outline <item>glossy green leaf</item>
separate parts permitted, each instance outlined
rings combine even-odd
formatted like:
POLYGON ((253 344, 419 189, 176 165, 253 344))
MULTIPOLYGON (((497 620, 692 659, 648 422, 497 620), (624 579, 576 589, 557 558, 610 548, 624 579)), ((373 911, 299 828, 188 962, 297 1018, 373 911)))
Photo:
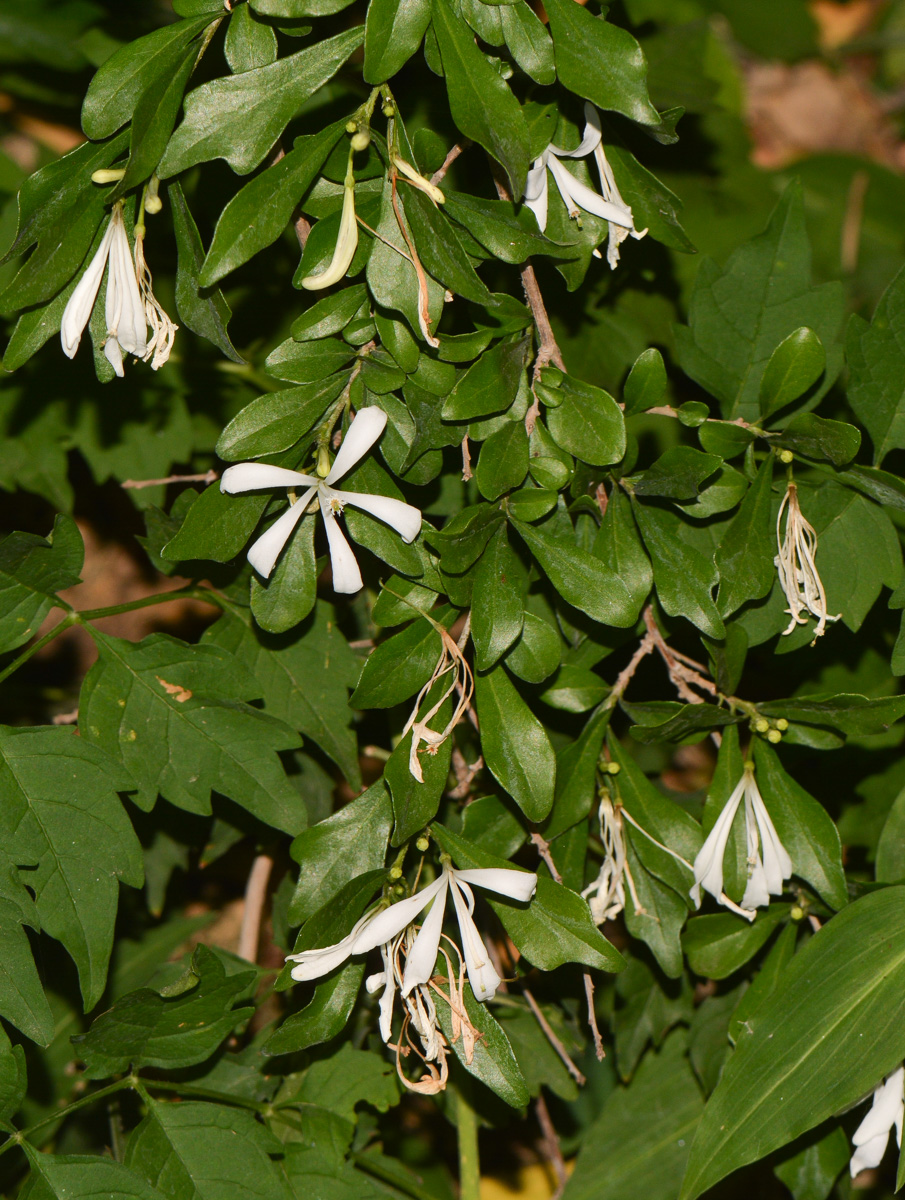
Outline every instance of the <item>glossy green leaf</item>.
POLYGON ((365 32, 363 75, 366 81, 373 85, 383 83, 397 73, 418 48, 431 19, 430 0, 373 0, 368 7, 365 32))
POLYGON ((528 707, 500 664, 487 672, 476 676, 475 687, 478 715, 481 727, 483 755, 489 769, 530 820, 539 822, 548 814, 553 803, 556 770, 555 755, 544 728, 528 707))
POLYGON ((851 372, 847 390, 849 403, 860 423, 866 428, 873 444, 875 466, 880 466, 889 451, 905 446, 905 387, 903 383, 903 363, 905 355, 905 272, 900 271, 883 294, 870 324, 856 314, 850 318, 846 336, 846 356, 851 372))
POLYGON ((515 342, 501 342, 486 352, 458 380, 455 386, 443 403, 442 416, 445 421, 462 421, 507 410, 515 400, 521 374, 530 348, 526 338, 515 342))
POLYGON ((291 448, 316 426, 348 381, 348 371, 320 380, 266 394, 254 400, 239 412, 223 429, 216 447, 218 456, 229 463, 281 452, 291 448))
POLYGON ((269 65, 277 59, 278 47, 276 34, 272 26, 255 19, 251 8, 248 4, 238 6, 231 13, 224 45, 224 53, 231 71, 235 74, 269 65))
POLYGON ((801 397, 821 377, 826 365, 826 353, 820 338, 813 330, 804 326, 790 334, 774 349, 761 378, 759 400, 761 413, 765 416, 801 397))
POLYGON ((682 501, 695 499, 699 494, 702 484, 716 472, 722 463, 716 455, 706 454, 687 446, 676 446, 667 450, 642 473, 632 478, 631 485, 633 493, 638 496, 653 496, 682 501))
MULTIPOLYGON (((582 461, 597 466, 615 463, 624 456, 626 443, 624 419, 613 397, 603 390, 565 375, 557 391, 561 401, 556 407, 548 409, 546 419, 549 430, 558 445, 582 461)), ((541 399, 545 401, 550 389, 540 390, 541 399)))
POLYGON ((471 615, 471 632, 475 648, 475 666, 482 671, 488 669, 509 649, 522 632, 524 617, 524 601, 528 583, 527 572, 511 546, 506 529, 501 527, 491 538, 478 563, 475 573, 475 587, 471 615))
POLYGON ((705 978, 723 979, 733 974, 752 958, 767 941, 782 921, 788 919, 789 906, 785 904, 773 904, 764 912, 759 912, 755 921, 751 923, 732 913, 709 914, 691 918, 681 939, 691 969, 705 978))
POLYGON ((438 1006, 439 1023, 447 1039, 466 1070, 513 1108, 523 1108, 530 1101, 530 1093, 505 1031, 492 1015, 487 1007, 476 1000, 469 986, 465 990, 464 998, 466 1012, 478 1035, 470 1062, 467 1060, 461 1036, 453 1041, 452 1015, 448 1005, 438 1006))
POLYGON ((783 446, 807 457, 827 460, 837 467, 845 466, 856 456, 861 442, 861 431, 849 424, 822 418, 810 412, 798 415, 785 427, 778 441, 783 446))
POLYGON ((506 422, 483 443, 475 471, 475 478, 481 494, 487 499, 492 501, 522 484, 527 474, 529 462, 529 443, 523 422, 516 420, 506 422))
POLYGON ((556 75, 554 60, 553 44, 545 27, 529 5, 522 0, 518 2, 501 6, 500 13, 503 37, 514 59, 525 73, 541 86, 549 86, 555 81, 556 75))
POLYGON ((709 1102, 694 1142, 681 1194, 683 1200, 694 1200, 731 1171, 765 1156, 871 1092, 881 1078, 899 1064, 905 1053, 903 934, 905 930, 905 888, 890 888, 865 896, 847 907, 801 949, 784 973, 781 985, 751 1018, 709 1102))
POLYGON ((659 600, 667 614, 675 617, 684 616, 709 637, 720 639, 725 635, 724 625, 712 597, 712 590, 719 579, 712 559, 708 559, 695 547, 676 538, 673 515, 651 505, 634 503, 633 510, 653 566, 654 582, 659 600))
POLYGON ((645 411, 660 404, 665 393, 667 378, 662 355, 656 348, 652 347, 640 354, 633 364, 623 387, 623 394, 626 416, 645 411))
POLYGON ((738 512, 726 529, 714 557, 720 578, 717 606, 724 619, 748 601, 759 599, 767 595, 773 584, 775 568, 773 560, 776 550, 775 528, 772 516, 772 493, 773 461, 769 456, 763 463, 747 492, 738 512))

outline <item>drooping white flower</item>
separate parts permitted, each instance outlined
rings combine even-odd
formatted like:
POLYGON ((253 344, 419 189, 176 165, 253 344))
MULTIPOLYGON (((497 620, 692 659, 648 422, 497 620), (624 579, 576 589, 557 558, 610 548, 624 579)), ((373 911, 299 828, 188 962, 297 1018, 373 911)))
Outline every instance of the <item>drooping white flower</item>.
POLYGON ((546 229, 548 202, 548 168, 553 177, 570 217, 578 218, 582 209, 607 221, 609 232, 607 260, 612 270, 619 263, 619 246, 629 235, 638 240, 646 235, 647 229, 636 231, 631 208, 621 197, 611 168, 604 153, 599 113, 590 103, 585 103, 586 125, 581 143, 575 150, 567 151, 550 144, 535 161, 527 176, 524 203, 535 213, 541 232, 546 229), (601 183, 602 196, 576 178, 559 160, 565 158, 582 158, 592 153, 595 159, 601 183))
POLYGON ((327 973, 351 955, 366 953, 380 946, 387 946, 433 901, 432 906, 407 956, 401 987, 401 996, 406 997, 417 987, 428 982, 433 974, 440 944, 447 894, 452 891, 462 944, 462 952, 470 984, 477 999, 483 1001, 493 998, 500 981, 473 919, 474 898, 471 884, 520 901, 530 901, 536 889, 537 877, 534 873, 502 868, 457 870, 445 864, 439 877, 414 895, 364 917, 348 936, 333 946, 286 957, 297 964, 290 972, 294 980, 309 980, 327 973))
POLYGON ((792 876, 792 861, 780 840, 756 784, 753 764, 749 763, 696 857, 693 865, 695 882, 689 893, 696 906, 700 906, 702 889, 715 897, 720 903, 749 920, 754 921, 756 907, 768 906, 770 895, 782 895, 784 880, 792 876), (747 885, 740 907, 723 892, 723 861, 735 814, 743 797, 745 802, 745 817, 747 856, 747 885))
POLYGON ((147 350, 147 325, 144 305, 122 213, 122 204, 118 201, 113 207, 107 229, 95 255, 69 299, 61 319, 61 342, 65 354, 73 359, 92 312, 105 270, 109 265, 105 303, 106 336, 103 348, 105 355, 119 377, 123 376, 123 351, 143 358, 147 350))
POLYGON ((796 484, 790 480, 778 513, 776 529, 778 552, 774 559, 778 572, 780 585, 790 606, 785 610, 792 618, 783 635, 788 635, 799 625, 807 624, 806 612, 818 620, 814 633, 814 640, 823 635, 828 621, 835 622, 842 615, 828 616, 825 590, 816 567, 817 533, 801 512, 796 484), (785 534, 781 532, 784 512, 786 513, 785 534))
POLYGON ((874 1090, 872 1105, 852 1137, 855 1149, 850 1162, 850 1171, 853 1178, 864 1169, 878 1167, 887 1147, 890 1132, 895 1126, 897 1143, 901 1148, 905 1107, 905 1068, 900 1067, 892 1073, 874 1090))
POLYGON ((281 467, 252 462, 237 464, 224 471, 220 484, 221 490, 230 494, 268 488, 306 489, 253 544, 247 554, 248 562, 265 578, 269 577, 281 552, 299 521, 316 496, 323 517, 332 566, 334 590, 339 593, 356 593, 362 586, 362 577, 354 554, 335 518, 348 503, 380 519, 397 531, 406 543, 411 543, 421 529, 421 513, 417 508, 391 497, 338 490, 332 486, 355 466, 382 433, 387 421, 386 413, 374 405, 360 410, 351 423, 338 453, 326 478, 319 478, 281 467))
POLYGON ((355 180, 353 170, 353 153, 350 149, 346 176, 344 182, 344 194, 339 231, 332 259, 329 265, 321 272, 305 276, 301 281, 302 287, 311 290, 318 290, 331 286, 344 277, 351 263, 358 245, 358 228, 354 197, 355 180))

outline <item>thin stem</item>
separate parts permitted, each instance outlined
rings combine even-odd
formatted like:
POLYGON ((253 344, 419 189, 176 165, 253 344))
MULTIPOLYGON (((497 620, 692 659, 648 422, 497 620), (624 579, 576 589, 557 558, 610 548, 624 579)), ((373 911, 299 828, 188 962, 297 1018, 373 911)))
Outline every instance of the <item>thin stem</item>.
POLYGON ((136 1090, 147 1099, 148 1089, 176 1093, 183 1095, 203 1098, 244 1108, 263 1114, 269 1113, 272 1109, 270 1105, 257 1102, 238 1095, 227 1094, 185 1083, 164 1080, 146 1079, 140 1081, 135 1079, 136 1090))
POLYGON ((569 1073, 579 1086, 583 1086, 586 1082, 586 1078, 570 1057, 565 1047, 552 1028, 542 1012, 533 995, 528 988, 523 988, 523 994, 531 1010, 543 1032, 561 1060, 569 1073))
POLYGON ((73 615, 76 623, 99 620, 103 618, 133 611, 180 599, 196 599, 219 608, 225 607, 222 602, 211 589, 189 586, 108 607, 81 611, 73 615))
POLYGON ((472 1090, 471 1077, 463 1071, 458 1074, 456 1085, 456 1120, 458 1144, 459 1172, 459 1200, 480 1200, 480 1169, 477 1116, 471 1104, 472 1090))
POLYGON ((0 1156, 15 1145, 20 1145, 40 1129, 66 1118, 76 1111, 125 1089, 133 1087, 134 1081, 132 1076, 128 1076, 79 1100, 75 1101, 25 1129, 16 1133, 0 1146, 0 1156))
POLYGON ((64 618, 46 634, 28 647, 0 672, 0 683, 16 671, 36 653, 51 642, 68 628, 77 623, 73 613, 64 618))
POLYGON ((159 478, 139 480, 128 479, 119 485, 124 489, 141 489, 152 486, 186 482, 200 482, 208 484, 215 482, 220 476, 212 469, 204 473, 198 474, 177 474, 159 478))
POLYGON ((436 186, 442 181, 452 163, 458 158, 460 154, 472 144, 471 139, 466 138, 460 143, 456 143, 447 154, 445 159, 438 170, 431 177, 430 182, 436 186))
POLYGON ((567 1183, 568 1177, 558 1137, 547 1107, 542 1091, 538 1095, 535 1105, 535 1110, 547 1149, 547 1155, 553 1167, 557 1180, 557 1188, 551 1200, 559 1200, 563 1193, 567 1183))
POLYGON ((551 875, 556 882, 561 884, 563 882, 562 877, 556 866, 551 854, 550 845, 539 832, 535 831, 531 835, 531 841, 536 846, 539 856, 545 863, 550 871, 551 875))
POLYGON ((588 1011, 588 1023, 593 1037, 596 1057, 598 1061, 603 1061, 606 1056, 602 1038, 597 1022, 594 1004, 594 984, 590 972, 586 970, 583 975, 588 1011))

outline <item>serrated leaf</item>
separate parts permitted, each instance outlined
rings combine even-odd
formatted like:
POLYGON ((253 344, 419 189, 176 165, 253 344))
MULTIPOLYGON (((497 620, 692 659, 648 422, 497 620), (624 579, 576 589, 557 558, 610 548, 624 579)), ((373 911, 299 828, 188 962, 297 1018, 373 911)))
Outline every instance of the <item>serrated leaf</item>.
POLYGON ((840 283, 811 284, 811 253, 804 221, 801 185, 796 182, 789 184, 764 232, 735 250, 722 269, 709 258, 702 262, 689 305, 689 325, 676 327, 677 356, 684 371, 721 402, 726 419, 742 418, 755 423, 760 418, 760 383, 775 347, 794 330, 806 325, 818 335, 826 350, 827 360, 822 382, 807 402, 812 408, 836 379, 843 361, 838 339, 845 303, 840 283))
POLYGON ((255 968, 228 975, 218 956, 206 946, 200 944, 193 953, 192 970, 195 979, 190 989, 172 997, 164 996, 150 988, 142 988, 124 996, 93 1022, 88 1032, 75 1039, 78 1055, 86 1064, 86 1077, 91 1079, 105 1078, 132 1068, 157 1067, 173 1070, 194 1065, 209 1058, 233 1029, 252 1015, 253 1007, 232 1007, 257 979, 255 968))
POLYGON ((55 593, 79 583, 84 555, 84 549, 80 532, 72 518, 59 514, 55 519, 53 532, 45 539, 31 534, 16 532, 9 534, 0 545, 0 653, 9 651, 29 640, 54 604, 55 593))
MULTIPOLYGON (((23 925, 30 922, 17 904, 0 896, 0 1012, 5 1020, 12 1024, 33 1041, 45 1046, 50 1043, 54 1035, 54 1021, 23 925)), ((6 1052, 0 1056, 0 1090, 9 1075, 18 1076, 11 1050, 7 1043, 6 1052)), ((5 1107, 0 1098, 0 1111, 5 1107)), ((33 921, 36 928, 38 924, 36 916, 33 921)))
POLYGON ((113 937, 120 881, 139 888, 143 880, 140 845, 116 792, 130 787, 126 774, 103 752, 65 728, 15 728, 0 727, 0 828, 4 832, 6 852, 19 863, 31 865, 26 876, 43 930, 63 943, 77 965, 86 1010, 92 1008, 103 992, 113 937))
POLYGON ((313 613, 293 635, 275 638, 255 629, 247 612, 240 609, 226 614, 204 634, 203 642, 225 648, 255 677, 264 699, 264 711, 310 738, 335 762, 353 788, 361 787, 356 736, 351 728, 352 716, 347 692, 356 682, 360 666, 337 627, 331 606, 318 602, 313 613))
POLYGON ((240 175, 249 173, 262 161, 299 107, 338 71, 363 40, 364 28, 357 26, 266 66, 203 84, 188 94, 185 100, 185 117, 173 135, 158 169, 159 178, 169 178, 198 163, 221 157, 240 175))
POLYGON ((261 690, 254 678, 234 656, 214 645, 193 646, 166 635, 152 634, 136 645, 92 630, 99 656, 82 687, 79 716, 82 739, 89 744, 107 747, 132 780, 140 806, 150 809, 159 793, 176 806, 198 814, 210 814, 212 789, 228 796, 259 819, 288 833, 297 834, 307 823, 304 803, 286 776, 275 751, 299 746, 301 740, 288 725, 237 700, 236 696, 257 697, 261 690), (191 762, 191 775, 184 767, 191 762))

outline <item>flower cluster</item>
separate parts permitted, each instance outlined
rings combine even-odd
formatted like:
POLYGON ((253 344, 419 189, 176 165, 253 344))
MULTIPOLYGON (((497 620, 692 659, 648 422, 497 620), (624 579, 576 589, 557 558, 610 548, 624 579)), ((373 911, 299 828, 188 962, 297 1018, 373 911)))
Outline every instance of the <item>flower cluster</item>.
POLYGON ((548 169, 552 176, 571 218, 578 219, 581 209, 608 222, 609 233, 607 259, 609 266, 614 270, 619 261, 621 243, 630 236, 638 240, 646 235, 647 229, 636 231, 631 208, 627 205, 620 194, 602 145, 602 134, 599 114, 591 104, 585 103, 586 124, 582 140, 576 150, 568 151, 550 144, 535 161, 527 177, 524 202, 535 213, 541 232, 546 229, 548 205, 548 169), (585 157, 593 153, 599 173, 602 195, 595 192, 564 167, 560 159, 585 157))
POLYGON ((774 560, 778 572, 780 585, 790 606, 785 610, 792 617, 789 625, 782 633, 789 635, 796 627, 807 623, 807 613, 818 619, 813 641, 823 635, 828 621, 835 622, 840 616, 828 616, 825 590, 816 567, 817 533, 801 512, 796 484, 790 481, 778 513, 776 529, 778 552, 774 560), (781 531, 784 513, 786 517, 784 536, 781 531))
POLYGON ((227 469, 220 480, 221 491, 231 494, 269 488, 306 489, 253 544, 247 554, 248 562, 265 578, 270 577, 279 556, 301 518, 315 500, 322 514, 330 554, 334 592, 351 594, 359 591, 363 584, 356 558, 335 518, 348 503, 380 519, 397 531, 406 543, 413 542, 421 528, 421 514, 418 509, 392 497, 339 490, 332 486, 352 469, 373 445, 385 428, 388 416, 382 409, 372 406, 360 410, 351 423, 338 453, 325 479, 280 467, 252 462, 241 463, 227 469))

